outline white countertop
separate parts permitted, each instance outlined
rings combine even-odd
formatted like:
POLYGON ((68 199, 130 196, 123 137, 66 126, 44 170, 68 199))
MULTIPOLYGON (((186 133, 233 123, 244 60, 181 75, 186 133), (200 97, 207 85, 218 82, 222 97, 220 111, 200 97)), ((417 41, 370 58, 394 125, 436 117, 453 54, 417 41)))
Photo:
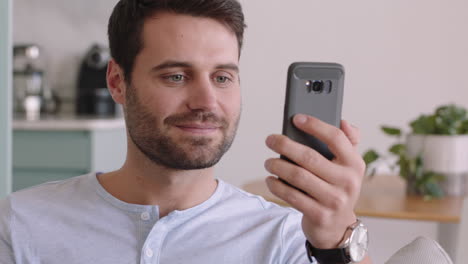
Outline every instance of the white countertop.
POLYGON ((65 115, 60 116, 46 116, 36 120, 28 120, 23 116, 15 116, 13 120, 13 130, 23 130, 46 131, 55 131, 59 130, 72 131, 95 130, 112 129, 125 128, 125 120, 121 117, 105 118, 89 116, 81 117, 82 116, 65 115))

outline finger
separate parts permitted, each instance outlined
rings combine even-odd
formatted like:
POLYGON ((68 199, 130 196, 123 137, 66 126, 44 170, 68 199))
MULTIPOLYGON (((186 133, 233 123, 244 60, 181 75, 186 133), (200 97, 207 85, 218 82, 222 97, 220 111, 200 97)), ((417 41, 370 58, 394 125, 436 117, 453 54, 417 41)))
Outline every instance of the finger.
POLYGON ((277 158, 273 158, 275 159, 270 159, 265 162, 265 166, 266 170, 282 179, 293 186, 303 191, 312 197, 320 202, 327 202, 327 193, 332 192, 334 188, 328 183, 322 179, 301 167, 293 164, 284 160, 277 158))
POLYGON ((282 182, 278 179, 272 176, 268 176, 266 180, 267 185, 269 189, 272 193, 278 197, 283 200, 294 208, 306 214, 306 213, 310 215, 314 212, 319 212, 325 209, 314 199, 306 194, 299 191, 294 188, 289 186, 282 182))
POLYGON ((337 160, 341 161, 346 164, 351 165, 356 162, 356 153, 350 141, 342 130, 334 126, 320 120, 314 117, 300 114, 298 114, 293 119, 295 126, 305 132, 314 136, 325 143, 333 154, 334 154, 337 160))
POLYGON ((270 159, 265 162, 265 166, 270 173, 276 175, 287 183, 297 188, 301 191, 303 191, 309 196, 316 200, 320 204, 325 207, 335 210, 341 209, 346 203, 348 199, 345 190, 339 189, 324 181, 320 178, 298 166, 290 163, 281 159, 270 159))
POLYGON ((355 127, 345 120, 342 120, 341 123, 341 128, 353 146, 356 148, 359 143, 360 139, 360 133, 359 128, 355 127))
POLYGON ((285 156, 293 162, 310 172, 318 176, 322 179, 330 183, 334 183, 335 184, 339 182, 339 177, 341 174, 341 167, 325 158, 325 157, 313 149, 290 139, 283 135, 272 135, 267 138, 266 143, 268 147, 277 153, 285 156))

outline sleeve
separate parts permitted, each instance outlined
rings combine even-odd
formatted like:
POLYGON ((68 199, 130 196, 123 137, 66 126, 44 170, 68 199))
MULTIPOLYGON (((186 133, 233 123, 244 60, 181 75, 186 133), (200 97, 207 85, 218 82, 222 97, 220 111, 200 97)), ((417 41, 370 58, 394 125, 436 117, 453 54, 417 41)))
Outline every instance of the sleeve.
POLYGON ((0 257, 0 264, 15 264, 14 257, 11 242, 11 211, 10 202, 8 198, 0 200, 0 257))
MULTIPOLYGON (((292 211, 285 219, 283 223, 281 232, 282 240, 282 258, 281 264, 311 264, 307 256, 305 245, 306 238, 302 230, 301 222, 302 220, 302 214, 298 211, 291 209, 292 211)), ((314 261, 313 264, 319 264, 314 261)))

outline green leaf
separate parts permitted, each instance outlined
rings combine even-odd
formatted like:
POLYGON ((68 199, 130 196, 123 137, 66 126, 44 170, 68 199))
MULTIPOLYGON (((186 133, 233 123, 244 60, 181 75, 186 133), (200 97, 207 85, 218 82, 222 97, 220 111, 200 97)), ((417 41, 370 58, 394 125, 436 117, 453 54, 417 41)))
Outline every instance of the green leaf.
POLYGON ((466 119, 467 110, 462 107, 460 107, 454 104, 452 104, 448 105, 442 106, 436 109, 435 114, 435 115, 440 117, 448 121, 450 121, 461 120, 466 119))
POLYGON ((368 165, 377 160, 380 156, 376 151, 371 149, 366 152, 365 153, 363 156, 364 162, 365 160, 366 165, 368 165))
POLYGON ((409 179, 410 175, 410 167, 409 160, 404 156, 400 156, 400 158, 397 163, 400 167, 400 176, 407 180, 409 179))
POLYGON ((428 175, 428 179, 427 181, 438 183, 439 183, 445 180, 446 178, 446 176, 442 174, 430 171, 429 171, 425 173, 428 175))
POLYGON ((422 162, 419 162, 419 159, 416 159, 415 166, 415 170, 414 172, 416 179, 420 179, 423 178, 424 172, 422 164, 422 162))
POLYGON ((389 150, 389 152, 390 152, 398 156, 403 155, 405 154, 406 150, 406 146, 403 144, 396 144, 392 146, 391 146, 389 150))
POLYGON ((463 122, 467 119, 467 110, 461 107, 451 104, 453 105, 447 105, 437 108, 434 114, 435 122, 435 129, 434 134, 451 135, 463 134, 464 126, 463 122))
POLYGON ((451 104, 453 105, 446 105, 438 107, 432 115, 422 115, 418 118, 409 123, 412 129, 412 133, 417 134, 429 134, 450 135, 454 135, 468 133, 468 129, 466 124, 467 116, 468 111, 464 108, 451 104))
POLYGON ((409 173, 415 175, 417 164, 416 159, 409 159, 408 161, 409 169, 409 173))
POLYGON ((436 183, 432 182, 428 182, 425 187, 426 194, 433 198, 440 198, 444 196, 444 193, 441 187, 436 183))
POLYGON ((468 120, 465 120, 461 122, 459 130, 459 134, 468 134, 468 120))
POLYGON ((444 175, 430 171, 426 171, 421 178, 417 180, 416 185, 418 189, 424 195, 426 200, 428 199, 439 198, 444 196, 443 190, 442 189, 440 185, 440 183, 445 177, 444 175))
POLYGON ((434 134, 436 129, 436 123, 435 118, 436 117, 432 116, 421 115, 419 118, 411 122, 410 125, 412 129, 412 133, 417 134, 434 134))
POLYGON ((382 126, 381 129, 385 134, 392 136, 400 136, 401 134, 401 130, 398 128, 386 126, 382 126))

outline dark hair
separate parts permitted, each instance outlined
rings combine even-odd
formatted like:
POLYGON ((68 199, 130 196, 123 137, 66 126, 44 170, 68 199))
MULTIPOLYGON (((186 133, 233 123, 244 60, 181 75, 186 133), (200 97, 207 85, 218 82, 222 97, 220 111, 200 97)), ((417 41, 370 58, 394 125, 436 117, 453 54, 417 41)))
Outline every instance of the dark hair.
POLYGON ((120 0, 114 8, 109 20, 108 29, 109 44, 112 58, 123 68, 126 82, 130 83, 135 59, 143 46, 142 33, 145 20, 158 12, 170 12, 198 17, 205 17, 214 19, 224 24, 234 32, 238 40, 239 54, 242 47, 244 30, 246 26, 244 22, 244 17, 240 3, 236 0, 120 0))

